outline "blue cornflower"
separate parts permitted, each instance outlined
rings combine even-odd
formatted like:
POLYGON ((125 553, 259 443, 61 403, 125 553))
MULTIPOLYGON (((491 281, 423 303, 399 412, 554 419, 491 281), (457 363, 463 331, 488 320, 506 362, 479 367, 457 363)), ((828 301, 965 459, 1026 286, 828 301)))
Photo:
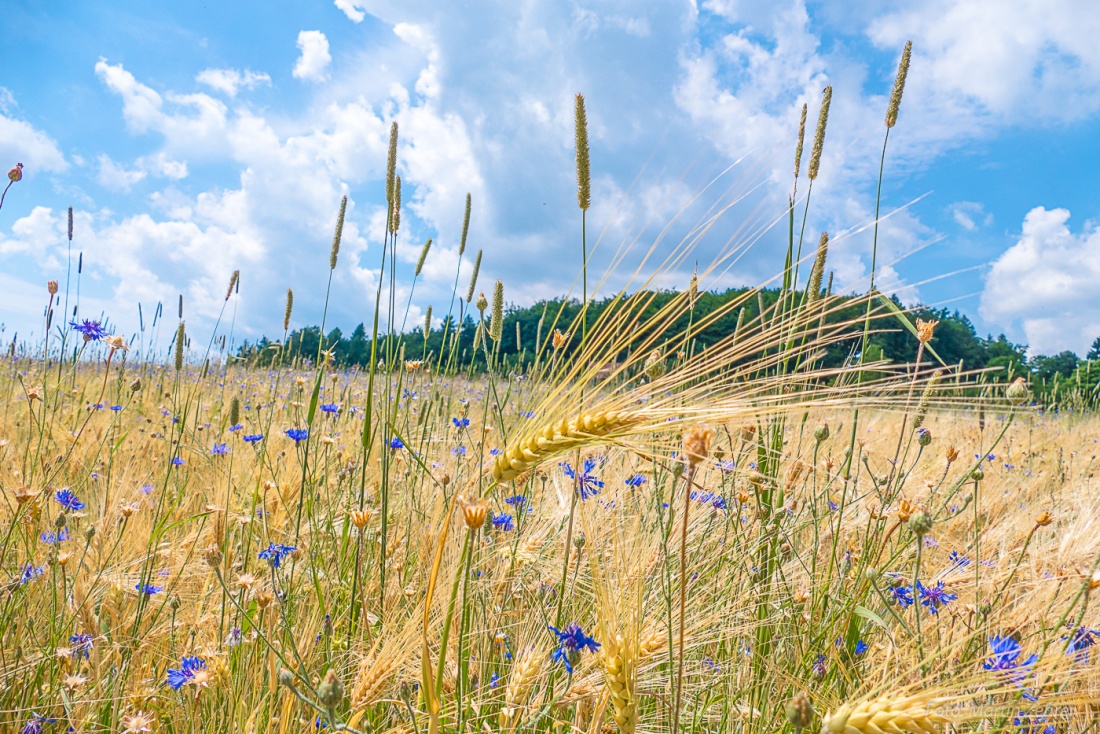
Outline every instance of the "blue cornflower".
POLYGON ((1067 638, 1062 638, 1068 640, 1068 644, 1066 648, 1066 654, 1073 655, 1078 659, 1086 662, 1088 658, 1088 648, 1100 643, 1100 631, 1084 627, 1080 627, 1067 638))
POLYGON ((890 590, 890 595, 894 601, 904 608, 908 608, 914 601, 911 587, 899 585, 893 586, 890 590))
POLYGON ((167 670, 167 684, 175 690, 192 681, 195 676, 195 672, 206 668, 206 664, 205 660, 196 656, 184 656, 181 660, 180 668, 167 670))
POLYGON ((296 550, 296 546, 291 546, 269 542, 269 546, 258 553, 258 559, 265 560, 274 568, 279 568, 283 558, 288 554, 296 550))
POLYGON ((328 404, 322 404, 320 407, 323 412, 331 414, 335 414, 339 412, 339 405, 334 403, 328 404))
POLYGON ((584 461, 582 474, 578 478, 573 468, 568 462, 561 462, 561 466, 565 475, 577 481, 579 493, 582 501, 599 494, 599 490, 604 487, 604 483, 591 473, 595 469, 596 463, 594 459, 589 458, 584 461))
POLYGON ((632 487, 637 487, 642 485, 647 482, 647 478, 642 474, 635 474, 623 481, 625 484, 632 487))
POLYGON ((246 442, 253 444, 258 442, 263 439, 263 434, 255 434, 251 435, 242 435, 242 439, 246 442))
POLYGON ((212 448, 210 454, 213 455, 223 455, 228 453, 229 449, 227 443, 215 443, 212 448))
POLYGON ((68 511, 79 511, 85 509, 85 505, 68 487, 55 492, 54 500, 68 511))
POLYGON ((41 734, 43 730, 43 725, 55 723, 59 720, 55 718, 48 718, 36 713, 32 713, 31 717, 21 730, 21 734, 41 734))
POLYGON ((19 585, 21 586, 26 584, 43 574, 45 569, 42 567, 37 567, 29 563, 24 566, 21 572, 19 579, 19 585))
POLYGON ((69 540, 71 537, 68 527, 63 527, 59 532, 43 532, 40 536, 41 541, 47 544, 54 545, 69 540))
POLYGON ((812 665, 812 671, 815 676, 820 678, 824 676, 826 672, 826 656, 820 652, 816 657, 814 662, 812 665))
POLYGON ((402 440, 397 437, 391 439, 389 446, 392 450, 396 450, 403 449, 405 446, 402 440))
POLYGON ((495 529, 506 532, 514 530, 514 520, 512 515, 505 513, 498 514, 494 514, 492 518, 492 524, 495 529))
POLYGON ((732 460, 726 460, 724 461, 718 461, 717 464, 718 468, 725 474, 731 473, 736 467, 736 462, 732 460))
MULTIPOLYGON (((1005 673, 1007 678, 1017 683, 1021 682, 1026 676, 1029 668, 1039 660, 1038 655, 1033 654, 1021 663, 1019 657, 1022 651, 1019 642, 1013 638, 996 635, 988 639, 993 654, 983 662, 983 668, 990 671, 1005 673)), ((1022 696, 1027 700, 1034 701, 1038 699, 1032 694, 1025 691, 1022 696)))
POLYGON ((470 420, 465 417, 461 418, 452 418, 452 422, 455 427, 460 429, 468 427, 470 424, 470 420))
POLYGON ((452 454, 459 456, 465 456, 467 452, 466 446, 459 446, 452 448, 452 454))
POLYGON ((144 593, 147 595, 152 595, 162 591, 164 587, 150 584, 145 584, 137 583, 135 589, 140 593, 144 593))
POLYGON ((505 504, 515 506, 518 508, 522 508, 527 502, 527 498, 522 495, 514 495, 509 497, 504 500, 505 504))
POLYGON ((293 428, 285 430, 285 435, 294 440, 296 444, 308 438, 309 434, 309 429, 304 429, 293 428))
POLYGON ((93 638, 91 634, 83 633, 78 633, 70 636, 69 640, 73 658, 78 659, 82 656, 86 658, 90 658, 90 652, 93 646, 93 638))
POLYGON ((716 496, 711 503, 712 507, 717 510, 724 510, 729 509, 725 500, 722 496, 716 496))
POLYGON ((243 640, 242 630, 238 627, 233 627, 229 632, 226 639, 226 645, 230 647, 237 647, 243 640))
POLYGON ((526 411, 519 414, 522 418, 530 419, 536 417, 536 412, 532 411, 526 411))
POLYGON ((174 466, 180 466, 184 464, 184 459, 178 456, 171 458, 171 464, 174 466))
POLYGON ((961 570, 963 568, 970 565, 971 561, 970 559, 962 555, 956 550, 949 553, 949 560, 951 564, 949 571, 961 570))
POLYGON ((108 335, 107 331, 98 321, 85 319, 80 322, 71 321, 69 324, 73 329, 79 332, 83 335, 85 341, 97 341, 108 335))
POLYGON ((940 607, 954 601, 958 598, 957 594, 947 591, 943 581, 939 581, 935 587, 927 587, 917 581, 917 590, 921 599, 921 605, 927 607, 932 614, 937 614, 940 607))
POLYGON ((854 651, 857 656, 863 655, 870 647, 862 640, 857 640, 856 646, 854 651))
POLYGON ((110 410, 117 412, 122 410, 124 406, 120 405, 112 405, 114 406, 110 406, 110 410))
POLYGON ((495 688, 499 686, 499 681, 500 679, 498 673, 493 673, 491 676, 489 686, 491 688, 495 688))
POLYGON ((244 427, 243 424, 236 424, 229 427, 228 430, 233 433, 241 431, 244 427))
POLYGON ((592 638, 586 635, 581 627, 575 622, 567 626, 564 631, 551 626, 547 628, 557 635, 559 646, 551 655, 552 660, 562 662, 568 673, 573 674, 574 664, 579 661, 581 653, 586 649, 594 653, 602 646, 592 638))
POLYGON ((1021 712, 1013 720, 1014 726, 1018 727, 1019 734, 1057 734, 1057 727, 1053 724, 1047 723, 1047 717, 1039 715, 1035 715, 1029 716, 1028 714, 1021 712))

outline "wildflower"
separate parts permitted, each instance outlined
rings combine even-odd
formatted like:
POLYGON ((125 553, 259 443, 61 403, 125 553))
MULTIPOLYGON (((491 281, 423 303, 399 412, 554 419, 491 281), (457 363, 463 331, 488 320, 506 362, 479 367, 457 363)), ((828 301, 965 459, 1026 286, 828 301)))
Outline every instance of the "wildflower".
POLYGON ((211 450, 210 455, 223 455, 228 453, 229 449, 226 443, 215 443, 211 450))
POLYGON ((152 731, 152 727, 154 720, 153 716, 142 711, 138 711, 134 713, 122 716, 123 734, 142 734, 152 731))
POLYGON ((636 487, 640 486, 646 483, 647 479, 644 475, 640 474, 635 474, 623 481, 627 486, 636 487))
POLYGON ((70 646, 74 660, 82 656, 86 658, 90 658, 90 652, 93 646, 93 638, 91 634, 83 633, 77 633, 69 637, 70 646))
POLYGON ((339 405, 334 403, 328 404, 322 404, 320 407, 323 412, 331 414, 335 414, 339 412, 339 405))
POLYGON ((894 586, 890 589, 890 595, 894 601, 904 608, 908 608, 914 601, 911 587, 898 585, 894 586))
POLYGON ((174 466, 180 466, 184 464, 184 460, 181 457, 177 456, 171 459, 171 464, 174 466))
POLYGON ((524 495, 514 495, 504 500, 505 504, 514 506, 520 509, 525 506, 528 500, 524 495))
POLYGON ((926 344, 933 338, 934 328, 940 323, 936 320, 924 321, 917 317, 916 322, 917 337, 919 342, 926 344))
POLYGON ((917 590, 921 599, 921 605, 927 607, 932 614, 937 614, 940 607, 956 600, 958 595, 945 590, 944 581, 939 581, 935 587, 927 587, 917 581, 917 590))
POLYGON ((511 531, 515 528, 513 516, 506 513, 502 513, 498 514, 494 514, 492 520, 493 527, 498 530, 504 532, 511 531))
POLYGON ((258 559, 265 560, 274 568, 279 568, 283 558, 288 554, 296 550, 296 546, 291 546, 269 542, 269 546, 258 553, 258 559))
POLYGON ((460 429, 468 427, 471 424, 468 418, 462 417, 464 418, 452 418, 452 422, 455 427, 460 429))
POLYGON ((75 330, 82 334, 85 342, 94 341, 99 341, 108 335, 106 329, 98 322, 94 320, 84 320, 80 322, 71 321, 70 326, 75 330))
POLYGON ((21 734, 41 734, 44 724, 49 724, 56 723, 58 720, 54 718, 48 718, 32 712, 31 717, 21 730, 21 734))
POLYGON ((498 673, 493 673, 491 676, 489 686, 491 688, 495 688, 499 686, 499 681, 500 679, 498 673))
POLYGON ((1080 627, 1068 637, 1068 644, 1066 648, 1066 654, 1073 655, 1077 659, 1081 661, 1087 661, 1088 657, 1088 648, 1100 643, 1100 631, 1084 627, 1080 627))
POLYGON ((114 351, 119 350, 124 352, 129 351, 129 346, 125 340, 125 338, 119 335, 108 335, 103 337, 103 341, 114 351))
POLYGON ((736 462, 732 460, 726 460, 722 461, 718 461, 717 464, 718 467, 723 474, 728 474, 732 472, 736 467, 736 462))
POLYGON ((69 488, 64 488, 56 491, 54 499, 59 504, 68 511, 79 511, 85 509, 85 505, 69 488))
POLYGON ((462 506, 464 522, 467 528, 471 530, 478 530, 485 522, 488 510, 488 500, 481 499, 475 502, 464 502, 462 506))
POLYGON ((263 434, 254 434, 250 435, 242 435, 242 439, 247 443, 254 444, 258 442, 263 439, 263 434))
POLYGON ((40 538, 43 543, 54 545, 69 540, 71 537, 68 527, 63 527, 60 531, 55 533, 51 532, 45 532, 41 533, 40 538))
POLYGON ((121 411, 124 407, 121 405, 112 405, 114 406, 110 406, 110 410, 117 412, 121 411))
POLYGON ((162 586, 158 586, 146 583, 146 584, 139 583, 134 587, 139 593, 143 593, 147 595, 152 595, 160 592, 164 589, 162 586))
POLYGON ((582 473, 578 478, 573 468, 568 462, 561 462, 561 466, 565 475, 576 480, 582 501, 587 499, 592 496, 599 494, 599 490, 604 487, 604 482, 600 480, 592 473, 595 468, 596 463, 594 459, 589 458, 584 460, 582 473))
POLYGON ((235 433, 240 431, 244 428, 243 424, 238 423, 238 424, 231 425, 228 429, 230 432, 235 433))
POLYGON ((226 641, 226 645, 230 647, 234 647, 240 644, 242 640, 242 630, 238 627, 233 627, 227 636, 226 641))
POLYGON ((815 676, 819 678, 824 676, 826 672, 826 658, 824 654, 818 653, 812 666, 812 671, 815 676))
POLYGON ((863 655, 870 647, 862 640, 857 640, 856 646, 854 651, 857 656, 863 655))
POLYGON ((175 690, 179 690, 185 684, 196 682, 198 671, 204 671, 206 668, 206 661, 196 656, 183 656, 180 667, 175 669, 169 669, 167 672, 167 684, 175 690))
POLYGON ((296 445, 303 440, 307 439, 309 435, 309 429, 304 429, 293 428, 285 430, 285 435, 294 440, 296 445))
POLYGON ((19 577, 19 585, 21 586, 26 584, 40 576, 44 573, 44 568, 34 566, 28 563, 24 567, 19 577))
POLYGON ((395 437, 391 439, 389 446, 393 450, 397 450, 405 448, 403 441, 399 437, 395 437))
POLYGON ((557 635, 559 646, 551 655, 552 660, 562 662, 568 673, 572 674, 574 670, 573 665, 579 661, 581 653, 586 649, 595 653, 601 646, 597 641, 586 635, 581 627, 575 622, 567 626, 564 631, 551 626, 547 628, 557 635))
POLYGON ((454 447, 451 451, 453 455, 465 457, 467 450, 465 446, 460 446, 454 447))
MULTIPOLYGON (((1038 661, 1038 655, 1033 654, 1022 662, 1018 661, 1021 651, 1019 642, 1013 638, 996 635, 988 639, 993 654, 983 662, 983 668, 987 670, 1002 673, 1009 679, 1018 683, 1026 677, 1027 670, 1038 661)), ((1027 700, 1034 701, 1038 699, 1032 694, 1025 691, 1022 696, 1027 700)))

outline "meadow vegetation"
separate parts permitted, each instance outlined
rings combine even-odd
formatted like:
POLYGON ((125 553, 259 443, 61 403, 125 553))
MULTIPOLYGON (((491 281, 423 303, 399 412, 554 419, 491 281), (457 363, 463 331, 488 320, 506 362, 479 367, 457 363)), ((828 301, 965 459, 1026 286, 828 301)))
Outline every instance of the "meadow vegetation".
MULTIPOLYGON (((589 283, 587 225, 589 164, 583 98, 577 97, 580 298, 541 304, 536 324, 507 319, 499 280, 489 298, 457 284, 442 326, 402 335, 394 264, 402 204, 394 122, 386 192, 390 212, 370 333, 362 329, 363 360, 341 359, 320 325, 307 351, 290 339, 294 294, 286 293, 282 339, 231 357, 218 325, 200 340, 188 331, 181 298, 170 352, 161 360, 70 308, 68 282, 43 289, 48 342, 10 351, 0 378, 0 726, 4 731, 159 732, 648 732, 1084 732, 1096 726, 1100 703, 1099 642, 1100 539, 1094 477, 1099 428, 1083 389, 1061 411, 1035 404, 1027 379, 994 366, 943 358, 932 314, 913 314, 877 292, 839 297, 827 284, 828 235, 805 247, 800 234, 824 144, 831 90, 826 90, 801 181, 807 111, 798 135, 786 250, 775 285, 714 295, 706 286, 732 254, 725 250, 674 294, 657 290, 653 280, 688 263, 697 239, 651 248, 624 287, 592 304, 607 274, 589 283)), ((887 139, 896 122, 908 64, 907 46, 886 118, 887 139)), ((330 273, 338 261, 346 199, 327 255, 330 273)), ((224 298, 228 308, 240 282, 234 272, 224 298)))

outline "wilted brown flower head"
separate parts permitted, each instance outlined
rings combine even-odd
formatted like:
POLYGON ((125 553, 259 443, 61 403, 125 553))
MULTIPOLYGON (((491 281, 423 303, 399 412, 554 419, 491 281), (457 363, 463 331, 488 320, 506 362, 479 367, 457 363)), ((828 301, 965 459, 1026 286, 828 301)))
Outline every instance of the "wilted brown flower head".
POLYGON ((694 466, 705 461, 709 454, 715 434, 713 429, 703 426, 692 426, 685 429, 683 440, 683 450, 688 464, 694 466))
POLYGON ((54 280, 49 280, 47 283, 47 288, 50 295, 56 295, 58 291, 58 281, 54 280))
POLYGON ((936 320, 925 321, 917 317, 916 321, 917 339, 923 344, 928 343, 933 337, 935 327, 940 323, 936 320))

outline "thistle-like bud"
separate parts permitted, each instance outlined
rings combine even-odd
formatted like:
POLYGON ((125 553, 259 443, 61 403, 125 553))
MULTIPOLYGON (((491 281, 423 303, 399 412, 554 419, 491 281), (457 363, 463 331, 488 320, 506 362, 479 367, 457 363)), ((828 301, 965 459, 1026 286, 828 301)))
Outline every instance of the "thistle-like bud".
POLYGON ((209 545, 204 552, 204 559, 208 566, 212 568, 218 568, 222 564, 224 557, 217 545, 209 545))
POLYGON ((285 668, 280 668, 277 675, 277 679, 279 684, 290 688, 294 687, 294 674, 289 670, 285 668))
POLYGON ((911 532, 919 538, 926 536, 931 530, 933 523, 932 519, 926 511, 922 509, 916 511, 911 514, 907 522, 907 526, 911 532))
POLYGON ((649 354, 644 363, 644 370, 647 377, 652 381, 662 376, 666 370, 666 366, 663 357, 659 351, 655 350, 649 354))
POLYGON ((483 499, 472 502, 466 502, 462 504, 463 518, 464 522, 467 528, 471 530, 477 530, 483 526, 487 518, 489 506, 488 500, 483 499))
POLYGON ((489 304, 484 292, 481 292, 478 297, 477 301, 475 303, 476 308, 483 313, 488 308, 489 304))
POLYGON ((327 709, 334 709, 338 707, 343 700, 345 692, 343 684, 334 670, 329 669, 317 688, 317 692, 318 702, 327 709))
POLYGON ((1048 526, 1053 523, 1053 518, 1049 512, 1045 511, 1037 517, 1035 522, 1038 527, 1044 527, 1048 526))
POLYGON ((57 294, 58 290, 58 282, 55 280, 49 280, 47 283, 47 287, 48 293, 52 296, 57 294))
POLYGON ((804 144, 805 129, 807 118, 808 106, 805 102, 802 107, 797 140, 794 167, 794 178, 797 179, 800 172, 800 167, 804 144))
POLYGON ((814 438, 817 443, 822 443, 830 437, 830 429, 828 423, 823 423, 814 430, 814 438))
POLYGON ((916 322, 916 328, 918 341, 923 344, 927 344, 934 336, 934 328, 940 323, 936 320, 925 321, 917 317, 916 322))
POLYGON ((1031 394, 1023 377, 1017 377, 1009 386, 1006 390, 1006 397, 1015 404, 1021 404, 1027 402, 1030 398, 1031 394))
POLYGON ((578 192, 578 205, 581 210, 587 210, 590 205, 590 164, 586 112, 583 94, 577 94, 575 98, 575 129, 576 161, 578 192))
POLYGON ((8 175, 9 181, 13 183, 22 180, 22 175, 23 164, 19 161, 14 167, 9 170, 8 175))
POLYGON ((808 696, 803 692, 799 692, 793 696, 786 706, 786 718, 792 725, 796 733, 810 726, 814 716, 814 710, 808 696))
POLYGON ((85 539, 88 543, 93 539, 96 533, 95 525, 89 525, 84 532, 85 539))
POLYGON ((975 481, 980 481, 984 479, 984 471, 980 467, 974 469, 971 473, 970 478, 975 481))
POLYGON ((912 43, 911 41, 907 41, 900 60, 898 69, 885 120, 887 128, 892 128, 896 123, 903 92, 909 67, 912 43))
POLYGON ((231 296, 238 281, 240 272, 239 269, 233 271, 227 290, 224 301, 228 301, 231 296))
POLYGON ((230 426, 235 426, 239 424, 240 420, 240 402, 238 397, 233 397, 231 400, 229 410, 229 422, 230 426))
POLYGON ((354 526, 361 532, 367 525, 371 516, 368 512, 360 510, 355 510, 350 512, 350 517, 354 526))
POLYGON ((948 463, 949 464, 954 462, 958 457, 958 449, 953 445, 948 445, 945 450, 945 457, 948 463))
POLYGON ((293 302, 294 298, 292 290, 288 288, 284 316, 284 332, 288 330, 293 307, 293 302))
MULTIPOLYGON (((342 238, 342 232, 344 225, 347 202, 347 196, 344 195, 341 201, 332 245, 330 253, 330 271, 335 269, 342 238)), ((395 225, 394 231, 397 230, 395 225)))
POLYGON ((504 317, 503 311, 504 305, 504 293, 502 281, 497 280, 494 289, 494 294, 492 308, 492 318, 490 326, 490 335, 494 341, 499 342, 502 336, 503 321, 504 317))
POLYGON ((433 241, 432 238, 428 238, 422 248, 420 253, 414 273, 414 276, 419 276, 421 273, 433 241))
POLYGON ((399 231, 400 221, 401 199, 401 176, 396 176, 394 183, 391 206, 390 229, 391 233, 395 234, 399 231))
POLYGON ((586 543, 586 535, 582 532, 577 532, 573 538, 573 545, 579 550, 585 547, 586 543))
POLYGON ((569 334, 565 333, 558 329, 555 329, 552 335, 552 347, 556 350, 568 343, 569 339, 569 334))
POLYGON ((927 447, 932 441, 932 435, 928 428, 921 427, 916 430, 918 446, 927 447))
POLYGON ((462 229, 460 238, 459 257, 461 258, 465 251, 472 209, 472 201, 471 194, 467 191, 466 198, 462 229))
POLYGON ((177 372, 181 371, 184 363, 185 333, 185 324, 181 321, 177 330, 175 342, 175 356, 174 365, 177 372))
POLYGON ((476 257, 466 298, 466 302, 470 303, 473 297, 478 276, 482 260, 483 251, 479 249, 476 257))
POLYGON ((695 466, 705 461, 709 454, 715 434, 714 430, 708 427, 700 426, 690 426, 685 430, 683 440, 683 452, 689 465, 695 466))
POLYGON ((832 86, 828 85, 824 90, 822 103, 812 148, 808 174, 809 180, 815 180, 818 176, 820 161, 823 150, 823 146, 832 94, 832 86))
POLYGON ((423 333, 424 339, 428 339, 431 331, 432 311, 432 307, 433 306, 429 305, 426 312, 425 317, 423 328, 423 333))

